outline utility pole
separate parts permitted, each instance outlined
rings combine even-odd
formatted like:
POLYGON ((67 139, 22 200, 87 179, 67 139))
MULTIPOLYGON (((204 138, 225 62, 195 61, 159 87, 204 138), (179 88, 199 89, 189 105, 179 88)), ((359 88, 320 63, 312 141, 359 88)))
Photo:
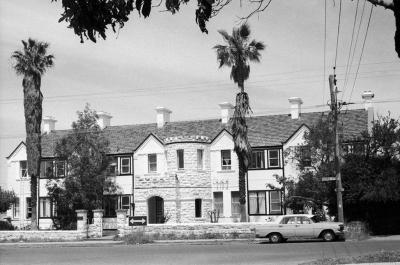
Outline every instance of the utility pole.
POLYGON ((336 85, 336 79, 334 75, 329 75, 329 81, 331 101, 330 108, 333 115, 333 129, 335 136, 335 160, 336 186, 338 214, 338 222, 344 222, 343 206, 342 193, 343 190, 342 185, 340 167, 340 153, 339 138, 338 125, 339 105, 338 107, 337 97, 338 91, 336 85))

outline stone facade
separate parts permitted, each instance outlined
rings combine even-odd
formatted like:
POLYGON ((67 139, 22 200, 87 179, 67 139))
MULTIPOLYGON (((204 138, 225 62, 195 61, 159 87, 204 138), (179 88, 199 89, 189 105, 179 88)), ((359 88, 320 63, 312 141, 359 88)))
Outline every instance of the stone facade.
POLYGON ((193 222, 203 222, 208 219, 207 212, 211 211, 212 205, 211 185, 210 162, 210 155, 208 139, 204 138, 189 138, 180 137, 175 139, 170 139, 164 146, 164 152, 157 157, 157 163, 164 166, 156 172, 152 173, 135 174, 134 178, 135 210, 135 215, 143 215, 150 216, 149 199, 153 197, 157 197, 162 198, 164 214, 170 223, 193 222), (178 168, 178 163, 177 150, 183 150, 184 164, 184 168, 178 168), (200 217, 196 217, 195 210, 196 205, 194 201, 199 198, 201 202, 200 217), (198 166, 198 150, 202 150, 203 156, 201 166, 198 166))

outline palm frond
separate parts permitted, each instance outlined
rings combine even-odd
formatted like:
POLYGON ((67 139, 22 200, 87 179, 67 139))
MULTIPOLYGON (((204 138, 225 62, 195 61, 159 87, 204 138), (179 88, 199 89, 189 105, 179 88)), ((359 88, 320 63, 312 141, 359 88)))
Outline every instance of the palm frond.
POLYGON ((242 39, 247 40, 251 33, 250 26, 249 28, 248 24, 245 23, 241 25, 238 31, 239 31, 239 34, 242 39))
POLYGON ((29 38, 28 41, 22 40, 23 50, 14 52, 11 57, 15 61, 15 65, 13 67, 18 75, 27 75, 25 74, 41 75, 45 72, 47 68, 54 66, 54 55, 46 55, 49 44, 45 42, 36 41, 36 40, 29 38))

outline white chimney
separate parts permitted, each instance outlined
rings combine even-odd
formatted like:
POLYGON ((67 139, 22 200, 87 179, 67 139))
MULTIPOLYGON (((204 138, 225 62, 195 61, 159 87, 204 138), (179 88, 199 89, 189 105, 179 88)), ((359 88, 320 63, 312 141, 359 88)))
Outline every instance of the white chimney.
POLYGON ((374 118, 374 112, 372 100, 374 97, 374 93, 373 93, 370 91, 364 91, 362 94, 362 98, 364 102, 364 108, 368 113, 368 132, 372 134, 372 130, 374 118))
POLYGON ((111 122, 110 122, 112 117, 109 113, 102 111, 98 111, 100 112, 97 112, 98 117, 97 122, 100 128, 103 129, 108 126, 110 126, 111 122))
POLYGON ((362 94, 362 98, 364 102, 364 106, 365 110, 369 110, 368 109, 373 107, 372 104, 372 100, 374 97, 374 93, 373 93, 370 91, 364 91, 362 94))
POLYGON ((301 113, 301 105, 303 102, 301 98, 297 97, 292 97, 288 99, 290 104, 291 104, 291 118, 294 119, 298 119, 301 113))
POLYGON ((172 111, 164 107, 157 107, 156 109, 157 117, 156 115, 157 122, 157 126, 158 128, 162 128, 163 127, 165 123, 170 122, 170 115, 172 112, 172 111))
POLYGON ((231 103, 225 102, 219 104, 221 111, 221 121, 223 124, 227 124, 231 118, 234 107, 231 103))
POLYGON ((50 116, 45 116, 42 120, 43 123, 42 130, 43 133, 49 134, 50 132, 55 130, 55 124, 57 121, 54 117, 50 116))

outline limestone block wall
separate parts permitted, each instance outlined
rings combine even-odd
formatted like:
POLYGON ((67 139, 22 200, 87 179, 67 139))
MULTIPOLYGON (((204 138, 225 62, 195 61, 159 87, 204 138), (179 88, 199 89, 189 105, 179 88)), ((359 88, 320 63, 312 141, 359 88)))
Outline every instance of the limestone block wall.
POLYGON ((150 173, 146 174, 135 174, 134 178, 135 210, 135 215, 143 215, 148 216, 148 199, 154 196, 162 197, 164 204, 164 213, 170 217, 169 222, 174 223, 204 221, 207 217, 207 213, 211 208, 212 201, 211 186, 210 163, 210 153, 208 140, 204 139, 197 141, 188 141, 184 137, 177 140, 169 140, 164 147, 165 151, 163 156, 166 160, 161 162, 165 167, 163 172, 150 173), (184 169, 178 169, 177 150, 184 149, 184 169), (196 219, 195 215, 195 199, 202 199, 201 217, 196 219), (201 168, 198 168, 198 160, 197 155, 198 149, 203 150, 203 164, 201 168))
POLYGON ((31 231, 21 230, 19 231, 0 231, 0 242, 8 242, 31 241, 37 241, 41 242, 46 241, 69 241, 82 240, 86 237, 86 233, 80 231, 72 230, 62 230, 64 231, 59 230, 55 231, 56 230, 46 231, 31 231))

